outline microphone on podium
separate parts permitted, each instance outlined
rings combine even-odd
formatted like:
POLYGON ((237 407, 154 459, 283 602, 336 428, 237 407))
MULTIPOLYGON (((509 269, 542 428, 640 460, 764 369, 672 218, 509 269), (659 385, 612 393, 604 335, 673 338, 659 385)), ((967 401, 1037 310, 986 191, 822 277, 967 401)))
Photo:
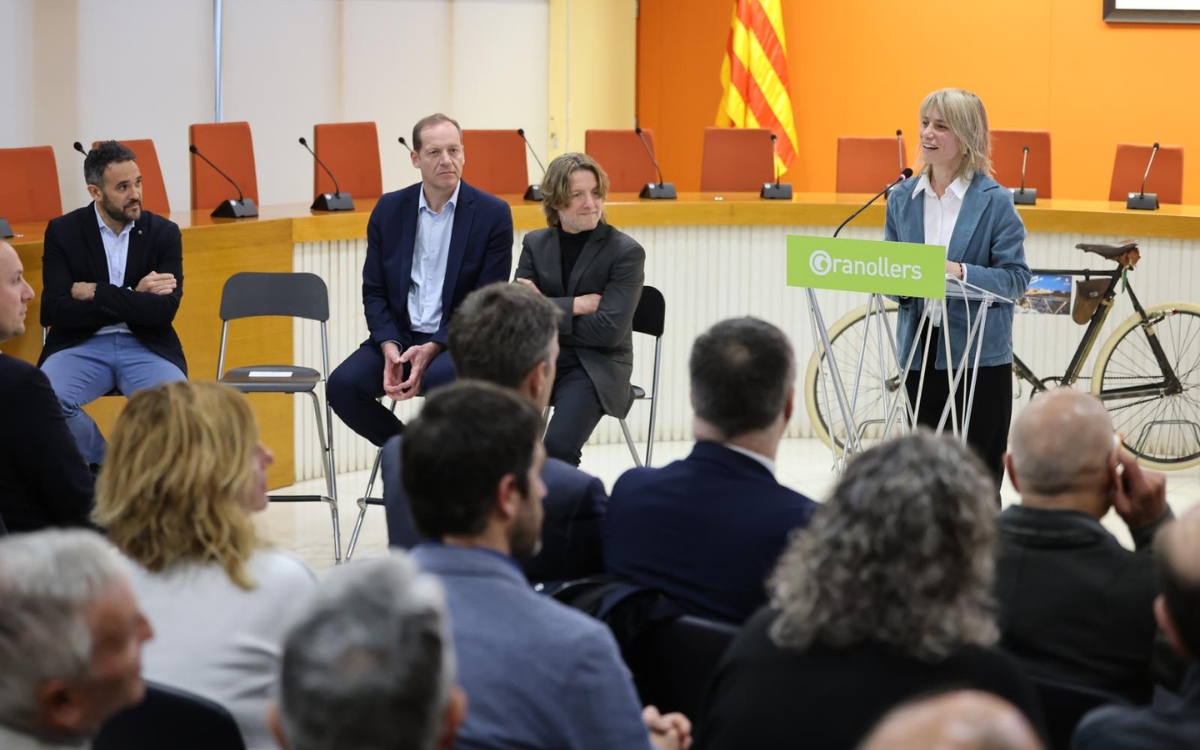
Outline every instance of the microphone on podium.
POLYGON ((677 199, 675 184, 665 182, 660 167, 644 136, 641 127, 637 126, 635 131, 642 143, 658 175, 659 183, 648 183, 644 186, 639 194, 639 198, 658 199, 677 199))
POLYGON ((245 218, 258 216, 258 211, 252 199, 245 198, 242 191, 235 181, 222 171, 211 161, 202 154, 195 145, 190 145, 188 151, 204 161, 235 187, 239 194, 238 200, 227 200, 221 203, 210 215, 216 218, 245 218))
POLYGON ((1014 204, 1019 205, 1036 205, 1036 188, 1025 188, 1027 161, 1030 148, 1027 145, 1023 147, 1023 155, 1021 175, 1021 181, 1019 190, 1010 188, 1013 198, 1014 204))
POLYGON ((774 182, 764 183, 759 196, 764 199, 774 199, 791 200, 793 196, 791 184, 780 184, 780 178, 779 163, 777 147, 777 136, 771 132, 770 137, 772 145, 773 155, 773 165, 775 173, 775 178, 774 182))
POLYGON ((1150 157, 1141 185, 1141 191, 1137 193, 1132 192, 1128 194, 1127 201, 1127 209, 1148 210, 1157 210, 1159 205, 1157 194, 1153 193, 1147 194, 1145 191, 1145 185, 1155 157, 1160 147, 1160 143, 1156 142, 1153 145, 1150 157))
POLYGON ((310 147, 304 137, 300 137, 299 142, 313 157, 315 161, 330 177, 334 184, 335 190, 334 194, 324 193, 318 195, 311 207, 311 210, 328 211, 335 211, 354 210, 353 200, 349 193, 342 193, 336 178, 328 167, 324 164, 310 147))
MULTIPOLYGON (((523 197, 524 200, 531 201, 542 201, 543 199, 540 183, 536 183, 529 185, 523 197)), ((517 132, 527 146, 530 152, 541 169, 544 177, 545 173, 545 167, 541 162, 531 144, 525 136, 525 132, 523 128, 518 128, 517 132)))
POLYGON ((902 181, 911 177, 913 173, 912 168, 904 168, 898 177, 891 183, 881 191, 874 196, 861 207, 839 225, 832 236, 836 238, 845 226, 879 198, 886 194, 902 181))
POLYGON ((398 137, 398 141, 411 155, 415 153, 411 147, 407 143, 404 137, 398 137))

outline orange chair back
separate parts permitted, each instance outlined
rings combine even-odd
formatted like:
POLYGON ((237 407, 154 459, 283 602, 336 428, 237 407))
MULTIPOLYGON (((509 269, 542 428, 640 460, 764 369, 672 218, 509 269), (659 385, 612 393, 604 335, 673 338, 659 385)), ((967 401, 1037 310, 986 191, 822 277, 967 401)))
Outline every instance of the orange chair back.
MULTIPOLYGON (((313 147, 318 157, 333 173, 342 192, 348 193, 355 199, 377 199, 383 193, 379 144, 376 124, 372 122, 357 122, 353 123, 319 124, 314 127, 313 147)), ((317 195, 335 192, 334 180, 314 161, 314 200, 317 195)))
POLYGON ((1051 140, 1049 130, 991 130, 992 143, 991 156, 994 178, 1002 185, 1008 188, 1020 188, 1024 148, 1028 145, 1029 151, 1025 171, 1025 187, 1036 189, 1039 200, 1052 198, 1051 161, 1051 140))
MULTIPOLYGON (((1183 204, 1183 165, 1184 149, 1180 146, 1161 146, 1157 154, 1145 186, 1145 192, 1157 194, 1159 202, 1165 204, 1183 204)), ((1139 192, 1152 149, 1152 145, 1118 144, 1114 163, 1109 200, 1125 202, 1129 192, 1139 192)))
POLYGON ((6 218, 11 223, 48 221, 62 215, 62 201, 55 157, 51 146, 24 148, 0 149, 0 200, 0 218, 6 218))
MULTIPOLYGON (((153 140, 149 139, 119 140, 119 142, 135 153, 137 164, 142 176, 142 208, 162 216, 170 215, 170 206, 160 165, 153 140)), ((93 141, 92 148, 99 146, 99 141, 93 141)))
MULTIPOLYGON (((247 122, 192 124, 189 129, 190 143, 238 184, 246 197, 258 204, 259 199, 254 154, 250 127, 247 122)), ((191 187, 191 210, 213 210, 225 201, 238 199, 238 190, 208 164, 195 155, 191 155, 190 161, 191 187)))
POLYGON ((713 127, 707 127, 705 131, 700 188, 704 192, 759 192, 764 183, 774 181, 774 152, 770 137, 770 130, 765 128, 746 129, 713 127))
MULTIPOLYGON (((639 192, 646 183, 658 181, 657 173, 636 132, 632 129, 619 130, 587 130, 585 134, 585 152, 601 165, 610 179, 610 191, 620 193, 639 192)), ((650 148, 654 152, 654 137, 651 129, 643 128, 643 133, 650 148)))
POLYGON ((839 137, 838 142, 836 192, 841 193, 878 193, 894 180, 908 164, 902 138, 888 137, 875 138, 859 137, 839 137))
POLYGON ((494 195, 523 195, 529 184, 525 143, 515 129, 501 130, 477 130, 463 130, 463 142, 466 159, 464 167, 463 179, 473 186, 494 195))

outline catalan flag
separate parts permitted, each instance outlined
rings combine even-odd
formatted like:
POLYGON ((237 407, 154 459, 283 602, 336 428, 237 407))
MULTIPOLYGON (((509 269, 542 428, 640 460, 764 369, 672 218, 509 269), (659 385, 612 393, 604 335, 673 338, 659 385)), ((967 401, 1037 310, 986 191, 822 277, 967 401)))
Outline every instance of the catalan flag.
POLYGON ((716 123, 720 127, 769 128, 777 137, 777 166, 781 174, 792 165, 797 155, 797 137, 791 102, 782 11, 782 0, 735 0, 732 24, 721 72, 723 92, 716 123))

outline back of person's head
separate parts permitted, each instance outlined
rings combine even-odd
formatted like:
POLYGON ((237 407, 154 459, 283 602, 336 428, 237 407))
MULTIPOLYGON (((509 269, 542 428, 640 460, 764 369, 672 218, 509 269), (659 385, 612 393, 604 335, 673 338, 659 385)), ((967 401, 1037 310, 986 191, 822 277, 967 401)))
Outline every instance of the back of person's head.
POLYGON ((796 370, 793 349, 785 334, 771 323, 745 316, 719 322, 699 336, 694 343, 689 362, 692 401, 696 417, 711 425, 727 439, 769 427, 784 415, 792 396, 796 370))
POLYGON ((454 653, 440 584, 433 577, 421 574, 411 559, 396 551, 388 556, 364 560, 333 570, 322 583, 314 601, 292 627, 284 644, 278 712, 271 722, 282 745, 293 750, 427 750, 451 744, 464 707, 461 691, 456 690, 454 653))
POLYGON ((100 188, 104 188, 104 176, 108 167, 112 164, 130 161, 136 161, 136 153, 118 141, 110 140, 100 142, 86 154, 84 162, 85 183, 100 188))
POLYGON ((1117 451, 1111 419, 1102 402, 1094 396, 1067 388, 1060 388, 1037 395, 1018 415, 1010 438, 1011 449, 1007 459, 1009 472, 1016 488, 1025 496, 1051 498, 1071 493, 1107 493, 1110 480, 1109 467, 1116 461, 1117 451))
POLYGON ((927 661, 938 661, 964 645, 991 645, 997 637, 992 602, 994 527, 994 488, 980 459, 958 441, 923 430, 883 443, 852 459, 828 501, 816 513, 810 527, 797 533, 772 574, 773 604, 782 611, 771 632, 777 645, 803 650, 815 642, 837 648, 868 641, 885 644, 927 661))
POLYGON ((1029 722, 1010 702, 991 694, 972 690, 961 690, 934 696, 904 704, 888 713, 859 747, 866 750, 1042 750, 1041 743, 1029 722))
POLYGON ((438 540, 448 536, 475 537, 486 531, 497 504, 497 491, 508 476, 519 493, 528 497, 531 489, 529 479, 540 445, 542 415, 528 399, 501 387, 478 381, 462 381, 431 393, 417 418, 407 426, 401 445, 402 482, 409 499, 415 525, 423 537, 438 540))
POLYGON ((92 734, 114 712, 141 700, 144 690, 140 675, 140 643, 152 635, 130 592, 125 567, 115 549, 95 532, 81 530, 49 530, 0 538, 0 724, 23 732, 60 737, 84 737, 92 734))
POLYGON ((1176 650, 1193 659, 1200 655, 1200 508, 1193 508, 1158 534, 1155 541, 1161 594, 1155 603, 1156 615, 1160 626, 1176 650))
POLYGON ((554 350, 558 334, 559 308, 537 292, 520 284, 497 282, 476 290, 467 296, 456 310, 450 326, 448 345, 459 378, 487 381, 507 388, 519 389, 534 370, 541 368, 553 381, 554 350))
POLYGON ((254 462, 259 447, 256 420, 245 396, 233 389, 213 382, 178 381, 139 391, 130 398, 110 435, 106 461, 98 479, 94 519, 123 553, 153 573, 179 562, 219 563, 235 583, 246 589, 254 587, 244 567, 259 543, 249 511, 254 489, 254 462))

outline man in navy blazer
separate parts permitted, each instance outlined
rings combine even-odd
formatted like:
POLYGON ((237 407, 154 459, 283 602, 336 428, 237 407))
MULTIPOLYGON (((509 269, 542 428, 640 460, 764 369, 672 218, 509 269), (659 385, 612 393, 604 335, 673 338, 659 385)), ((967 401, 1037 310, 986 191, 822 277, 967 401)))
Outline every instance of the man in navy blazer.
MULTIPOLYGON (((460 377, 489 382, 523 394, 543 413, 552 393, 559 347, 557 329, 561 311, 555 304, 531 289, 518 284, 494 283, 470 294, 457 311, 449 333, 450 352, 460 377)), ((540 471, 546 490, 540 552, 519 562, 530 582, 555 582, 576 579, 603 573, 601 525, 609 500, 601 481, 561 460, 548 458, 540 471)), ((384 496, 390 545, 410 549, 421 540, 412 519, 409 503, 401 482, 400 450, 401 436, 394 437, 385 445, 383 455, 384 496)))
POLYGON ((330 405, 346 425, 379 447, 404 427, 378 400, 384 394, 401 401, 455 379, 453 365, 445 353, 450 322, 456 308, 471 291, 490 282, 508 279, 512 264, 513 236, 511 209, 504 201, 476 189, 460 180, 465 159, 459 123, 439 113, 420 119, 413 129, 412 165, 421 170, 422 183, 381 196, 369 220, 367 256, 363 271, 363 301, 370 337, 331 374, 327 385, 330 405))
POLYGON ((777 449, 793 410, 795 369, 794 352, 784 333, 771 324, 751 317, 721 321, 696 339, 689 361, 696 444, 690 456, 661 468, 638 468, 628 471, 615 483, 604 525, 604 558, 609 574, 663 592, 691 614, 739 624, 767 602, 765 582, 794 529, 807 526, 817 503, 779 483, 774 476, 777 449))

